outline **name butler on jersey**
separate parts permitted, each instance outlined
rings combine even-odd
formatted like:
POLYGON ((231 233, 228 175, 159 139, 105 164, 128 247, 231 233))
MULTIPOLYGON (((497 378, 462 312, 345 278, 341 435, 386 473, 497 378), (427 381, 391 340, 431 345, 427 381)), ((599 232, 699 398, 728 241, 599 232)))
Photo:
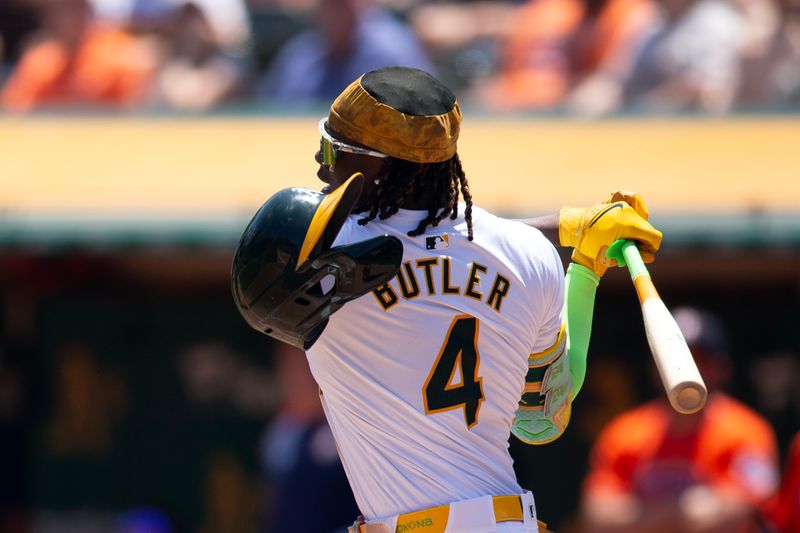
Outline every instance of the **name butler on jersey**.
MULTIPOLYGON (((389 310, 402 299, 407 300, 419 297, 422 293, 428 296, 439 295, 449 295, 462 296, 484 302, 496 311, 500 313, 503 300, 511 288, 508 276, 497 272, 492 274, 488 272, 488 267, 476 262, 471 262, 466 275, 454 281, 453 269, 451 265, 452 257, 445 255, 426 257, 413 261, 407 260, 402 264, 399 272, 391 282, 380 286, 372 291, 374 295, 384 310, 389 310), (482 278, 493 278, 488 293, 482 292, 482 278)), ((425 238, 427 250, 449 248, 450 236, 445 234, 425 238)))

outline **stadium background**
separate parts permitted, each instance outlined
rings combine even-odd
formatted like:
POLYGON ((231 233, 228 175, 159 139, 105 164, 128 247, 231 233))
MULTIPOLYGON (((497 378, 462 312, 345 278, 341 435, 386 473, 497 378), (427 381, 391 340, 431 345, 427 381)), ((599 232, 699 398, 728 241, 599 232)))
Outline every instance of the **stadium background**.
MULTIPOLYGON (((175 531, 209 531, 230 516, 229 531, 256 531, 267 488, 259 473, 258 442, 279 404, 271 340, 248 329, 231 303, 228 275, 232 253, 246 222, 264 200, 284 186, 318 187, 315 177, 316 122, 325 107, 295 113, 242 105, 203 114, 62 112, 0 117, 0 499, 9 531, 107 531, 122 512, 151 508, 167 515, 175 531)), ((651 272, 667 305, 693 304, 716 312, 728 326, 735 372, 730 392, 758 410, 774 425, 783 452, 800 422, 800 183, 796 154, 800 120, 791 107, 713 116, 701 113, 657 115, 619 114, 592 120, 559 113, 496 114, 466 105, 460 149, 476 203, 505 216, 551 214, 564 204, 582 205, 597 202, 619 187, 642 192, 666 238, 651 272)), ((625 271, 610 271, 598 292, 587 382, 566 435, 545 448, 511 444, 519 476, 534 493, 543 516, 562 532, 574 522, 590 447, 600 428, 613 415, 658 393, 648 378, 651 364, 635 294, 625 271)))

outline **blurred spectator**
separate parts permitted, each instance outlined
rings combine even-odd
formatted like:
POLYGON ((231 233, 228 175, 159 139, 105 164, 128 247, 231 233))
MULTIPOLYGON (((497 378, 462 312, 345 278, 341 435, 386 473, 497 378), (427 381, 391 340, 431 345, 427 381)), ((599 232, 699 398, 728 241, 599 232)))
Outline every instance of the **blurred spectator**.
POLYGON ((5 0, 0 3, 0 83, 4 78, 7 70, 18 61, 27 40, 38 27, 36 12, 30 0, 5 0))
POLYGON ((431 64, 414 33, 385 9, 376 5, 372 0, 320 0, 313 14, 315 27, 291 39, 280 50, 259 84, 259 97, 268 105, 317 106, 330 102, 352 81, 367 71, 386 66, 395 65, 415 67, 431 71, 431 64))
POLYGON ((739 78, 738 61, 745 39, 748 20, 742 10, 728 0, 659 0, 664 14, 661 26, 647 41, 638 55, 631 76, 624 85, 624 105, 630 109, 662 112, 695 111, 722 113, 730 108, 739 78))
POLYGON ((800 105, 800 0, 777 0, 779 15, 774 25, 763 24, 774 29, 766 38, 758 41, 755 46, 748 47, 743 54, 741 66, 742 71, 741 82, 736 95, 735 104, 742 108, 786 107, 800 105))
POLYGON ((262 418, 273 413, 279 400, 275 388, 275 379, 269 371, 249 362, 240 354, 234 352, 230 346, 224 342, 212 340, 204 340, 193 343, 184 350, 178 360, 178 368, 187 396, 194 408, 216 409, 222 407, 244 416, 262 418))
POLYGON ((216 39, 214 31, 201 8, 193 2, 185 2, 173 12, 166 30, 164 56, 160 63, 154 89, 154 105, 189 111, 200 111, 207 110, 220 104, 233 97, 240 85, 242 74, 240 66, 232 59, 223 53, 216 39))
POLYGON ((198 533, 256 533, 256 504, 253 485, 236 456, 227 452, 217 452, 212 456, 208 466, 205 507, 205 517, 198 533))
POLYGON ((729 373, 726 343, 721 325, 712 315, 693 309, 684 308, 675 311, 674 315, 691 349, 709 391, 708 401, 704 409, 694 415, 683 415, 674 411, 663 396, 617 417, 602 432, 592 451, 590 473, 585 481, 583 505, 587 532, 707 532, 734 533, 754 531, 762 521, 761 512, 777 487, 777 447, 772 429, 759 415, 721 391, 729 373))
POLYGON ((248 6, 258 8, 256 9, 267 8, 277 8, 291 10, 301 10, 312 9, 315 4, 316 4, 317 0, 247 0, 248 6))
POLYGON ((62 346, 58 353, 58 364, 55 387, 55 400, 54 411, 48 429, 49 447, 54 455, 80 457, 104 456, 110 452, 113 444, 113 427, 118 422, 119 414, 125 410, 127 402, 127 391, 124 383, 110 372, 100 367, 90 349, 83 342, 62 346))
MULTIPOLYGON (((174 11, 183 4, 186 0, 91 0, 99 17, 121 25, 126 25, 136 32, 147 32, 157 30, 170 19, 174 11)), ((245 0, 192 0, 204 13, 220 46, 228 53, 242 52, 246 46, 249 34, 247 10, 245 0)))
POLYGON ((118 516, 114 524, 113 533, 172 533, 173 529, 167 516, 162 512, 157 509, 149 508, 133 508, 125 511, 118 516))
POLYGON ((495 74, 498 54, 498 44, 506 39, 518 11, 519 0, 483 0, 460 2, 422 2, 412 7, 399 5, 407 0, 393 1, 397 8, 406 7, 409 22, 430 55, 440 78, 458 94, 467 95, 470 87, 485 81, 489 77, 495 74))
POLYGON ((790 350, 779 350, 752 358, 747 371, 754 394, 753 401, 756 408, 770 423, 775 430, 778 437, 779 449, 784 451, 789 447, 789 442, 797 429, 800 418, 800 354, 790 350))
POLYGON ((789 450, 784 470, 781 488, 774 515, 774 522, 780 533, 800 533, 800 430, 795 435, 789 450))
POLYGON ((43 26, 39 41, 26 51, 12 74, 0 98, 3 106, 12 111, 23 112, 39 108, 77 107, 90 108, 129 108, 143 103, 149 90, 153 65, 152 56, 137 41, 121 30, 100 25, 95 20, 88 0, 42 0, 41 11, 43 26))
MULTIPOLYGON (((581 29, 576 37, 572 52, 573 78, 565 106, 570 110, 581 115, 594 116, 607 112, 617 106, 622 99, 623 81, 634 72, 636 55, 658 26, 662 15, 656 13, 653 3, 639 1, 614 2, 606 0, 595 22, 588 28, 581 29)), ((589 13, 592 13, 592 2, 589 2, 589 13)))
POLYGON ((593 357, 591 372, 592 380, 586 380, 581 392, 584 404, 583 408, 575 411, 574 418, 571 422, 588 448, 596 441, 598 436, 605 426, 618 414, 631 408, 638 404, 635 373, 628 363, 618 357, 597 355, 593 357))
POLYGON ((571 100, 577 108, 594 99, 616 99, 615 94, 607 95, 608 87, 627 76, 632 62, 632 57, 641 42, 650 32, 657 19, 657 10, 652 0, 531 0, 519 10, 504 47, 501 69, 497 76, 476 89, 475 97, 489 107, 497 110, 550 108, 563 105, 571 100))
MULTIPOLYGON (((265 0, 257 1, 253 0, 248 3, 248 12, 251 29, 251 37, 248 58, 254 79, 258 79, 272 63, 277 53, 290 39, 311 28, 310 15, 313 11, 313 6, 302 6, 282 5, 285 1, 271 0, 265 0)), ((308 3, 316 0, 302 0, 308 3)))
POLYGON ((325 419, 317 385, 312 376, 304 353, 299 349, 278 343, 275 354, 278 378, 284 400, 274 420, 264 433, 261 444, 261 460, 265 471, 267 486, 271 493, 271 509, 267 509, 265 533, 325 533, 345 530, 359 513, 339 458, 332 433, 325 419), (313 512, 308 507, 308 501, 314 501, 313 512))

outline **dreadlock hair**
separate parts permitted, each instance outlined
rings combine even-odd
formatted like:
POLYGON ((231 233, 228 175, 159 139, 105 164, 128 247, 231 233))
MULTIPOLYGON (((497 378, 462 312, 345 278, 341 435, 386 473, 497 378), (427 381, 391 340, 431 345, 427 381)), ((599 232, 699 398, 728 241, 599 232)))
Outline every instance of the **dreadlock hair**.
POLYGON ((358 220, 358 224, 365 225, 376 217, 382 220, 387 219, 398 211, 408 199, 423 195, 429 199, 428 214, 415 228, 407 233, 410 237, 423 234, 428 226, 436 227, 446 217, 457 219, 459 194, 463 196, 466 205, 464 215, 468 230, 468 240, 473 241, 472 210, 472 199, 468 183, 457 152, 451 159, 437 163, 418 163, 392 157, 388 159, 383 171, 378 177, 378 185, 375 197, 370 206, 365 207, 361 212, 367 212, 366 216, 358 220))

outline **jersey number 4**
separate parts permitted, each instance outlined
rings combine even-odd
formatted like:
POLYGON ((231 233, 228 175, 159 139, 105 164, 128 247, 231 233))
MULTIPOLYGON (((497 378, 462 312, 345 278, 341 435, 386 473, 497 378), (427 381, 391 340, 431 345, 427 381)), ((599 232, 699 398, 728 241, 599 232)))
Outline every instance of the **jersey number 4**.
POLYGON ((472 428, 477 422, 478 413, 483 400, 482 379, 477 375, 480 359, 477 346, 479 322, 477 318, 467 315, 459 315, 453 320, 434 364, 425 383, 423 397, 426 414, 430 414, 463 407, 467 427, 472 428), (457 367, 461 376, 456 376, 457 367))

